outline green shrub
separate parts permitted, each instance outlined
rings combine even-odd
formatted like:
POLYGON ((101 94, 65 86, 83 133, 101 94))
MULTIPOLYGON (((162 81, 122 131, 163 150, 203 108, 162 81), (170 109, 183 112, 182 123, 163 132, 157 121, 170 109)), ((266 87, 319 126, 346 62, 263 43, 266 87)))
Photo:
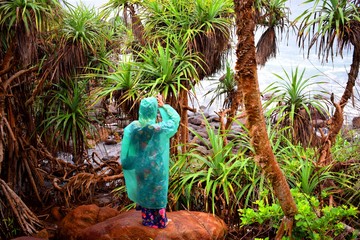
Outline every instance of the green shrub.
MULTIPOLYGON (((321 207, 319 200, 312 196, 302 193, 297 189, 292 189, 291 191, 298 208, 298 214, 295 215, 295 223, 293 227, 292 238, 295 239, 332 239, 344 232, 345 228, 344 220, 356 217, 358 210, 352 206, 343 205, 335 207, 326 206, 321 207)), ((241 227, 258 223, 263 225, 266 224, 272 228, 278 229, 280 224, 281 219, 283 216, 283 211, 278 203, 269 204, 265 204, 263 200, 256 201, 258 208, 254 210, 249 208, 239 210, 241 221, 241 227)), ((351 238, 355 237, 357 233, 353 232, 351 238)))

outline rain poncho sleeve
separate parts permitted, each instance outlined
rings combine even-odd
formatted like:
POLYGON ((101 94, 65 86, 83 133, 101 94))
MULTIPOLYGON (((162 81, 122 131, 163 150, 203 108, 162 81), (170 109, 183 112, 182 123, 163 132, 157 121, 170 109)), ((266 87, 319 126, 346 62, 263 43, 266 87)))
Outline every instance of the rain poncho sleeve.
POLYGON ((142 100, 140 104, 139 115, 139 120, 131 122, 124 130, 121 151, 121 162, 123 169, 128 197, 133 201, 143 207, 153 209, 165 208, 167 203, 169 171, 169 157, 170 139, 177 131, 180 120, 180 116, 171 106, 166 104, 159 109, 162 121, 156 124, 156 120, 158 109, 158 104, 156 98, 150 97, 142 100))

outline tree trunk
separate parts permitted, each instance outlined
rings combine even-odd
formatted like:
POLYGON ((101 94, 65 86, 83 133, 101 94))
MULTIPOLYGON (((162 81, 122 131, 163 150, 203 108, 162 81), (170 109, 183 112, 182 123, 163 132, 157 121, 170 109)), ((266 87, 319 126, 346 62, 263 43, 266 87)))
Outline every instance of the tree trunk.
POLYGON ((131 3, 129 6, 132 24, 132 28, 134 36, 136 37, 140 44, 140 45, 145 46, 146 44, 146 42, 144 37, 145 33, 144 35, 145 30, 140 18, 136 13, 134 6, 131 3))
POLYGON ((230 130, 231 128, 232 123, 236 117, 237 113, 237 111, 242 104, 243 104, 242 99, 243 97, 241 87, 240 89, 239 84, 238 82, 238 86, 234 95, 236 96, 231 95, 232 98, 231 105, 229 112, 227 115, 227 118, 225 128, 226 130, 230 130))
MULTIPOLYGON (((186 143, 187 145, 189 137, 188 122, 188 110, 187 112, 188 106, 188 91, 184 89, 181 88, 179 93, 180 109, 181 115, 180 113, 181 118, 180 125, 179 130, 180 128, 180 142, 182 146, 182 151, 184 154, 187 150, 186 143)), ((188 89, 187 87, 186 85, 186 89, 188 89)), ((187 85, 187 83, 184 84, 187 85)))
POLYGON ((354 45, 354 49, 351 67, 348 75, 348 79, 346 87, 339 103, 333 103, 335 107, 335 112, 331 119, 328 121, 329 125, 329 132, 327 136, 323 137, 321 146, 319 149, 320 157, 319 155, 318 164, 321 166, 329 165, 332 160, 331 151, 330 153, 331 147, 335 141, 337 136, 341 129, 343 125, 343 111, 348 101, 351 97, 353 93, 353 89, 355 85, 355 81, 357 77, 359 72, 360 60, 360 45, 354 45))
POLYGON ((244 107, 247 119, 247 126, 251 139, 251 143, 255 151, 255 161, 264 171, 271 183, 277 198, 285 215, 279 230, 278 235, 284 234, 284 229, 291 236, 293 218, 297 212, 297 208, 286 180, 276 160, 270 144, 266 129, 265 119, 263 113, 258 82, 254 35, 255 28, 254 13, 254 0, 234 0, 236 18, 236 22, 238 42, 236 50, 236 55, 235 78, 242 90, 244 107))

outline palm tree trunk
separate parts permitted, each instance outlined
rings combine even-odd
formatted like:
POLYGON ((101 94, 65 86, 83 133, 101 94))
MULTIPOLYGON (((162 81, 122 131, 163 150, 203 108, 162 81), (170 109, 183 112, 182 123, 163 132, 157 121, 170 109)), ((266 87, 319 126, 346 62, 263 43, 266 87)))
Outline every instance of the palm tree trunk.
POLYGON ((242 90, 243 96, 243 101, 247 118, 247 125, 251 139, 251 143, 255 151, 255 161, 261 167, 272 184, 275 194, 279 201, 285 216, 280 227, 277 238, 284 234, 284 228, 290 236, 291 235, 293 219, 297 212, 297 208, 286 180, 274 156, 267 133, 265 121, 263 113, 257 76, 257 68, 255 51, 254 30, 255 32, 254 11, 253 6, 255 0, 234 0, 236 19, 236 32, 238 39, 238 44, 236 50, 236 55, 235 78, 242 90))
POLYGON ((144 46, 146 43, 144 36, 144 32, 145 30, 140 18, 136 13, 134 6, 131 3, 129 6, 132 24, 132 28, 134 35, 142 46, 144 46))
POLYGON ((335 107, 335 112, 330 121, 329 128, 329 132, 327 136, 322 138, 322 144, 319 150, 320 156, 318 160, 318 164, 324 166, 330 164, 332 158, 330 150, 332 145, 335 141, 337 136, 341 129, 343 125, 343 111, 348 101, 351 97, 353 93, 353 89, 355 85, 355 81, 357 77, 359 72, 360 60, 360 45, 354 45, 354 49, 351 67, 348 75, 348 79, 346 87, 339 103, 333 103, 335 107))
MULTIPOLYGON (((184 154, 187 150, 186 143, 187 145, 189 137, 188 122, 188 110, 187 112, 188 106, 188 91, 184 89, 181 89, 179 94, 180 96, 179 101, 180 99, 180 107, 181 115, 180 113, 181 118, 180 123, 180 142, 182 145, 182 151, 184 154)), ((188 86, 186 86, 186 89, 188 89, 188 86)), ((188 85, 186 82, 185 85, 188 85)))

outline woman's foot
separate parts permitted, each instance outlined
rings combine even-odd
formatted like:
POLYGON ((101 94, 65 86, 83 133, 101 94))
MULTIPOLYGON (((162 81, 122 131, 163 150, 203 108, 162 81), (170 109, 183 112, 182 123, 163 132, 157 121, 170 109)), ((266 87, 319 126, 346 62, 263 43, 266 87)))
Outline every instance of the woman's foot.
POLYGON ((169 219, 168 219, 165 225, 166 227, 169 223, 170 222, 173 220, 169 219))

